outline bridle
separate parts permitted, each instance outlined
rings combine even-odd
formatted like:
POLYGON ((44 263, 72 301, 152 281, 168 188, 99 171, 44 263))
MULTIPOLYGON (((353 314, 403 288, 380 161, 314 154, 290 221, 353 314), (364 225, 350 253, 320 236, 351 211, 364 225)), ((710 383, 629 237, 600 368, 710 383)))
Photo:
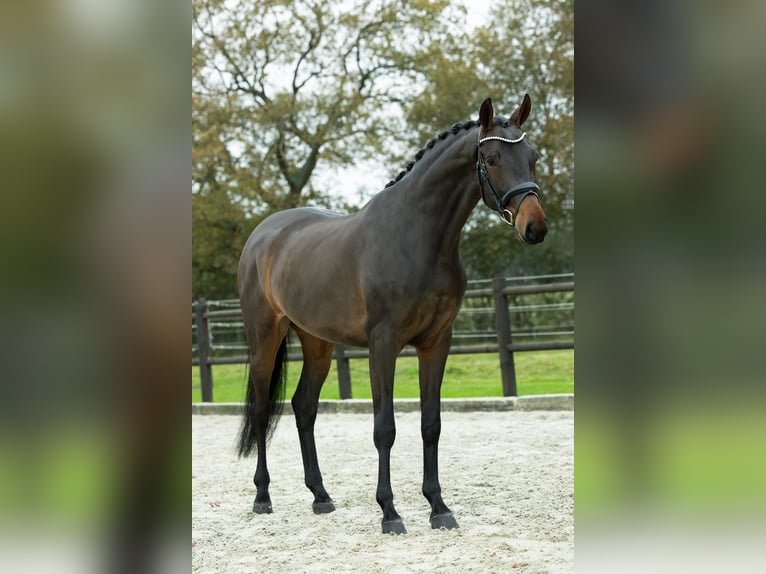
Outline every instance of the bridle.
POLYGON ((510 139, 497 136, 489 136, 481 139, 481 128, 479 128, 479 134, 477 146, 478 157, 477 162, 477 174, 479 182, 481 198, 487 206, 493 209, 485 197, 484 184, 485 180, 488 185, 496 204, 496 210, 503 221, 512 227, 515 226, 515 213, 506 207, 514 197, 521 195, 516 207, 516 214, 518 213, 523 202, 528 196, 533 195, 539 200, 540 187, 532 181, 523 182, 513 187, 501 196, 496 190, 489 177, 484 158, 480 148, 481 144, 490 140, 496 140, 512 144, 521 142, 527 134, 523 132, 517 139, 510 139))

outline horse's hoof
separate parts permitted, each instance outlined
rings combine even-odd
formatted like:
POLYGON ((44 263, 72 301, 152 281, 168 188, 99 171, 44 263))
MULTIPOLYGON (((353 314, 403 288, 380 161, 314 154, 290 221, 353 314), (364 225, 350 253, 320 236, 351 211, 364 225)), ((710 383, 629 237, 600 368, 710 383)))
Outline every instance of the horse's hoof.
POLYGON ((395 520, 383 521, 382 524, 382 530, 383 534, 406 534, 407 532, 402 519, 393 519, 395 520))
POLYGON ((449 512, 443 514, 435 515, 430 517, 430 522, 432 529, 440 529, 442 528, 450 530, 451 529, 459 528, 457 521, 454 517, 453 513, 449 512))
POLYGON ((334 503, 331 499, 327 501, 315 502, 312 505, 312 507, 314 514, 326 514, 335 511, 334 503))
POLYGON ((269 514, 273 512, 271 503, 267 502, 255 501, 253 505, 253 512, 257 514, 269 514))

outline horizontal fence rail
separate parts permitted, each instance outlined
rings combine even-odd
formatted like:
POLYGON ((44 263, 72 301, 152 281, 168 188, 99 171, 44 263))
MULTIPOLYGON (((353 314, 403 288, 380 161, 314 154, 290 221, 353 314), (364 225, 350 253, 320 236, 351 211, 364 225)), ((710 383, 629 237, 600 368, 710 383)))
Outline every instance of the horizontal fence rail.
MULTIPOLYGON (((518 304, 517 299, 531 296, 574 292, 574 274, 560 274, 527 278, 499 278, 470 282, 464 297, 463 307, 456 320, 456 327, 463 317, 471 327, 472 321, 483 322, 483 327, 472 330, 455 328, 450 355, 494 353, 499 355, 503 396, 517 396, 514 353, 518 352, 574 349, 574 330, 573 317, 568 317, 568 322, 532 324, 528 318, 525 328, 519 328, 519 322, 513 330, 511 315, 520 319, 529 314, 573 314, 574 308, 573 296, 566 301, 518 304), (511 284, 526 279, 547 280, 552 282, 529 284, 511 284), (454 344, 462 339, 482 339, 483 343, 469 344, 454 344), (514 342, 513 338, 536 339, 531 341, 514 342), (472 283, 490 285, 472 288, 472 283), (479 302, 485 305, 474 305, 474 301, 479 302)), ((249 360, 242 325, 241 311, 237 301, 208 301, 201 299, 192 304, 192 333, 197 345, 193 345, 192 365, 199 367, 202 402, 213 402, 213 365, 247 364, 249 360), (228 333, 235 341, 219 342, 216 333, 228 333), (238 351, 244 354, 227 354, 238 351)), ((350 348, 337 343, 334 353, 338 374, 340 399, 352 399, 349 360, 370 358, 368 349, 350 348)), ((416 356, 415 349, 408 346, 403 349, 399 356, 407 357, 416 356)), ((288 352, 288 361, 299 361, 303 359, 300 353, 288 352)))

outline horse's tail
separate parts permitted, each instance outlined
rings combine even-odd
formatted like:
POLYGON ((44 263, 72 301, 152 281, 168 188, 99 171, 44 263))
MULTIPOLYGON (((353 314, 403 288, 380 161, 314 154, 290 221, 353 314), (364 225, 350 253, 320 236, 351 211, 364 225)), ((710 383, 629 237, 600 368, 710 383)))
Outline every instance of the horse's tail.
MULTIPOLYGON (((286 366, 287 358, 288 336, 285 335, 276 354, 275 363, 272 371, 269 389, 269 399, 270 403, 268 421, 266 428, 266 440, 270 439, 276 427, 276 422, 283 411, 287 370, 286 366)), ((257 447, 257 436, 255 424, 256 402, 255 386, 251 377, 251 371, 248 365, 248 375, 246 399, 243 415, 244 415, 240 435, 238 451, 240 457, 250 455, 257 447)))

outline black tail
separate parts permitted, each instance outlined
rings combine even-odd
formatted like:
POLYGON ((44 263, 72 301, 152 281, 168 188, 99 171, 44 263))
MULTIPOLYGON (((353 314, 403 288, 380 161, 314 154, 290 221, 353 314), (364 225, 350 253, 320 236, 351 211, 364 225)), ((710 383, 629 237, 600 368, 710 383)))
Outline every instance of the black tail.
MULTIPOLYGON (((271 377, 269 392, 270 407, 268 423, 266 429, 266 438, 268 441, 276 427, 276 422, 283 411, 287 370, 286 366, 287 358, 288 336, 286 335, 279 347, 271 377)), ((247 456, 257 448, 257 433, 254 422, 256 407, 256 397, 255 388, 250 376, 251 373, 248 366, 248 375, 246 399, 243 415, 243 421, 240 436, 238 452, 240 457, 247 456)))

